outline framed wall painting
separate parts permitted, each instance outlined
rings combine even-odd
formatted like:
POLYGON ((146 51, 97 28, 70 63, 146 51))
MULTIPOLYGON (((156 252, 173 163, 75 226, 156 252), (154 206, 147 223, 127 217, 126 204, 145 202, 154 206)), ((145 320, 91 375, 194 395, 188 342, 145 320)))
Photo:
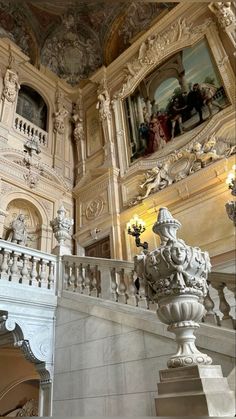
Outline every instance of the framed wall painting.
POLYGON ((170 143, 175 142, 178 149, 179 138, 183 146, 183 136, 186 136, 186 145, 189 140, 190 132, 192 137, 195 131, 199 130, 199 125, 206 123, 218 112, 227 107, 230 103, 225 90, 220 73, 216 65, 206 38, 203 38, 192 46, 184 48, 175 52, 160 64, 149 74, 143 79, 132 93, 124 99, 124 112, 126 117, 130 154, 130 163, 141 157, 148 157, 163 149, 170 143))

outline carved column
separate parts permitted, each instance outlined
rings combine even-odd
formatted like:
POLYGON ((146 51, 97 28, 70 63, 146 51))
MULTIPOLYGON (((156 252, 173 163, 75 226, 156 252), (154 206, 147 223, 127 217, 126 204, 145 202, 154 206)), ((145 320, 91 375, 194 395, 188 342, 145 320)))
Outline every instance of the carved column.
POLYGON ((176 335, 176 340, 178 347, 177 351, 167 362, 168 369, 160 371, 160 382, 157 387, 159 395, 156 401, 157 416, 230 416, 234 411, 234 396, 228 385, 227 380, 223 378, 220 366, 211 366, 212 360, 208 355, 201 352, 196 348, 194 332, 198 328, 204 312, 203 299, 207 294, 207 276, 211 266, 208 253, 202 252, 199 248, 188 246, 184 241, 177 238, 177 231, 181 225, 170 213, 166 208, 161 208, 156 222, 153 227, 153 231, 160 236, 161 242, 160 247, 151 252, 147 252, 135 258, 135 268, 139 276, 152 293, 152 299, 158 303, 157 314, 161 321, 168 325, 168 330, 176 335))

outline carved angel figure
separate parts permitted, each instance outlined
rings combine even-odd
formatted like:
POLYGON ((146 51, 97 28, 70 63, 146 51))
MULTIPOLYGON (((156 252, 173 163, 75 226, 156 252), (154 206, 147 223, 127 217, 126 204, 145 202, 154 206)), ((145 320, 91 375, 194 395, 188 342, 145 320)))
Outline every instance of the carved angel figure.
POLYGON ((144 196, 140 197, 140 200, 145 198, 150 194, 152 190, 159 190, 171 184, 172 182, 171 178, 168 175, 166 165, 159 164, 158 166, 148 171, 146 175, 146 179, 144 183, 139 186, 143 189, 146 185, 146 192, 144 196))
POLYGON ((216 141, 213 135, 207 142, 203 145, 199 143, 195 143, 193 147, 193 151, 196 157, 196 160, 200 162, 202 167, 206 166, 210 161, 215 161, 221 158, 221 156, 217 154, 217 153, 214 147, 215 147, 216 141))
POLYGON ((55 112, 54 117, 54 132, 56 132, 60 134, 63 134, 65 130, 65 127, 64 120, 68 114, 68 112, 65 108, 64 106, 63 106, 59 108, 57 112, 55 112))
POLYGON ((3 97, 12 103, 15 101, 19 88, 20 90, 20 85, 18 79, 18 75, 13 70, 9 69, 8 68, 5 74, 4 80, 3 97))
POLYGON ((98 94, 98 101, 96 107, 99 111, 100 117, 101 120, 110 119, 111 119, 110 101, 110 97, 107 89, 104 89, 104 91, 98 94))

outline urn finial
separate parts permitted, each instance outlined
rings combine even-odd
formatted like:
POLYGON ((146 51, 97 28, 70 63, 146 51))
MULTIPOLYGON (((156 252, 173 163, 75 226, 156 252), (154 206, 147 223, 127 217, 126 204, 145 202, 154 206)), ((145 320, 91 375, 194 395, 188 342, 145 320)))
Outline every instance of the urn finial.
POLYGON ((175 241, 177 240, 176 236, 177 230, 181 227, 181 223, 178 220, 174 219, 172 215, 168 209, 164 207, 163 207, 159 209, 157 220, 153 227, 153 231, 154 233, 159 235, 161 239, 161 245, 165 245, 168 241, 169 240, 175 241))

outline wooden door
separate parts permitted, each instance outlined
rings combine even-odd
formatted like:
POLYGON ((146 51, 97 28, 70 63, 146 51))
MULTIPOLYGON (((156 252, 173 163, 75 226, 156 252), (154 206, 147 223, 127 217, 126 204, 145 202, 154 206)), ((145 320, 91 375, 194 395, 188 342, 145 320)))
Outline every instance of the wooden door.
POLYGON ((91 257, 106 258, 111 258, 110 245, 110 238, 108 237, 104 238, 104 239, 97 241, 91 245, 86 247, 85 250, 85 256, 91 257))

